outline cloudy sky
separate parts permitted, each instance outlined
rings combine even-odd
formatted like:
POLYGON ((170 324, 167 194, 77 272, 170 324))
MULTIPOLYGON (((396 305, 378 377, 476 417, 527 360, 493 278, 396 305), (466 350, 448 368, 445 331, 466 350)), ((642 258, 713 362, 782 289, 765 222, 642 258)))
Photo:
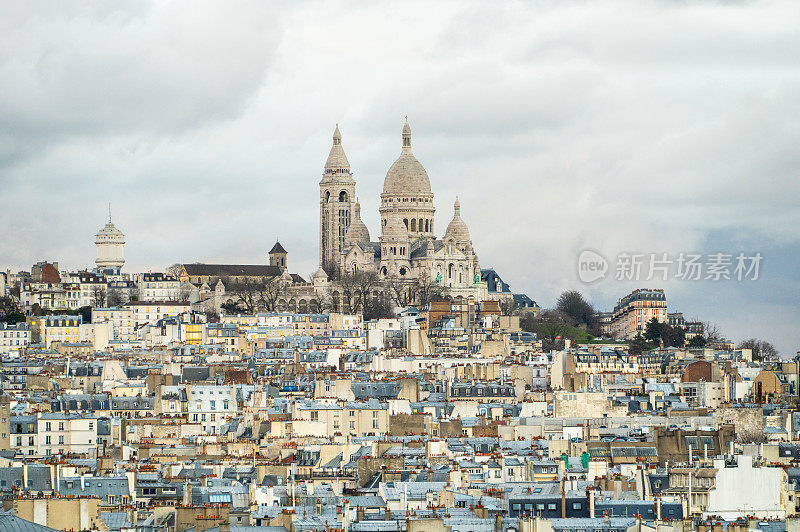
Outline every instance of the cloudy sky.
POLYGON ((603 1, 494 2, 457 0, 452 2, 135 2, 3 2, 0 13, 0 268, 22 269, 39 260, 57 261, 67 269, 93 266, 93 235, 104 223, 110 201, 115 224, 126 233, 127 270, 159 270, 175 262, 262 262, 277 237, 288 248, 291 269, 305 276, 317 266, 318 185, 334 125, 339 122, 367 224, 376 237, 378 197, 386 171, 399 153, 403 116, 408 115, 414 134, 414 151, 430 175, 436 198, 438 228, 446 227, 457 195, 483 267, 495 267, 510 285, 548 308, 563 289, 580 288, 598 307, 608 309, 632 287, 664 287, 671 310, 716 323, 733 341, 754 336, 772 340, 785 355, 800 350, 800 150, 800 2, 603 1), (650 254, 762 254, 758 280, 645 279, 650 254), (588 247, 609 260, 607 278, 584 285, 577 275, 577 255, 588 247), (619 253, 644 254, 645 266, 638 282, 614 279, 619 253))

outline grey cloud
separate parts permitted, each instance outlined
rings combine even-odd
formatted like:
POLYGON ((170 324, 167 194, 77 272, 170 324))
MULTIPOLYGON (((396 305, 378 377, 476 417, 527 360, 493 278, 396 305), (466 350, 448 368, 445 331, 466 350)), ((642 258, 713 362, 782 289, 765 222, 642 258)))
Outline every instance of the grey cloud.
MULTIPOLYGON (((120 7, 101 3, 76 6, 11 4, 12 16, 0 17, 0 192, 5 209, 0 212, 0 265, 21 268, 45 257, 75 268, 92 264, 92 236, 103 222, 107 201, 114 203, 115 220, 128 237, 126 253, 131 269, 161 268, 179 260, 261 261, 277 236, 289 250, 291 267, 303 275, 316 269, 317 187, 335 123, 339 122, 357 181, 365 222, 376 237, 378 197, 386 170, 398 154, 403 115, 410 115, 415 152, 432 177, 440 233, 449 221, 457 194, 483 266, 496 266, 511 285, 547 306, 565 288, 579 287, 605 308, 635 285, 613 283, 579 286, 574 269, 579 250, 592 246, 610 257, 622 250, 680 252, 762 244, 779 264, 790 265, 800 242, 798 211, 793 202, 798 195, 797 116, 800 99, 798 4, 790 2, 524 2, 496 4, 458 2, 242 4, 149 3, 120 7)), ((800 338, 792 328, 800 313, 785 300, 800 297, 786 267, 768 270, 772 281, 744 289, 736 284, 703 288, 670 283, 665 288, 679 310, 719 322, 731 336, 771 335, 785 353, 797 348, 800 338), (758 330, 744 333, 748 321, 758 330)))

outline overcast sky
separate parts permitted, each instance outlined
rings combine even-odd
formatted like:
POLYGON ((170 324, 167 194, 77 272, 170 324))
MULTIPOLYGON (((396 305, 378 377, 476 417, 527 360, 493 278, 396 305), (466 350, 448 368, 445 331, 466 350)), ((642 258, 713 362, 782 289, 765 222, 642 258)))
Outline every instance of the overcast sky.
POLYGON ((277 237, 288 251, 290 268, 304 276, 317 269, 318 184, 337 121, 357 183, 364 221, 377 238, 379 197, 385 173, 400 151, 403 116, 410 116, 415 154, 428 171, 436 198, 438 231, 445 229, 457 194, 483 267, 494 267, 513 288, 549 308, 561 290, 577 288, 603 310, 634 287, 664 287, 670 309, 717 324, 734 341, 753 336, 772 340, 784 355, 800 350, 800 150, 800 2, 783 2, 484 2, 223 2, 2 2, 0 19, 0 268, 28 269, 34 261, 51 260, 68 269, 93 267, 95 233, 105 222, 110 201, 115 223, 126 235, 126 271, 161 270, 174 262, 262 262, 277 237), (614 258, 620 253, 762 253, 758 281, 614 280, 614 258), (589 247, 612 262, 607 278, 586 286, 577 277, 577 256, 589 247))

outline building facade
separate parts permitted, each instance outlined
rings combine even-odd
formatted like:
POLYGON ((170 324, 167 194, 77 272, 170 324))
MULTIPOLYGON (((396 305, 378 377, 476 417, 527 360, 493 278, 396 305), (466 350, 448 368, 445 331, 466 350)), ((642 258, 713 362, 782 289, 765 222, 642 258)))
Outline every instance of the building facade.
POLYGON ((411 130, 407 122, 403 127, 401 153, 385 175, 379 210, 381 233, 377 241, 372 241, 367 227, 361 218, 360 204, 355 198, 356 184, 341 142, 342 138, 337 124, 333 137, 333 143, 320 183, 320 263, 327 274, 335 279, 340 275, 367 272, 377 273, 382 279, 391 278, 403 282, 423 279, 441 286, 453 297, 478 297, 486 293, 485 283, 481 279, 478 257, 473 248, 467 225, 461 217, 461 207, 457 198, 454 203, 453 217, 441 238, 436 238, 434 196, 427 171, 412 153, 411 130))
POLYGON ((125 262, 124 257, 124 249, 125 239, 124 234, 112 223, 110 208, 109 211, 109 219, 107 224, 97 233, 95 242, 97 251, 96 266, 97 271, 109 275, 118 275, 125 262))
POLYGON ((644 332, 648 321, 654 318, 661 323, 667 323, 667 303, 663 289, 637 289, 619 300, 612 313, 611 322, 611 332, 613 337, 619 339, 631 339, 644 332))

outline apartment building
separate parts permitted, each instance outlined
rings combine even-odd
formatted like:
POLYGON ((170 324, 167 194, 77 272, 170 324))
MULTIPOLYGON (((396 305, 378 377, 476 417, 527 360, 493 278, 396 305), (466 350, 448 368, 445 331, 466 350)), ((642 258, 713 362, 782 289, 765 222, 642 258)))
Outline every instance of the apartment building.
POLYGON ((31 331, 26 323, 21 322, 14 325, 4 323, 0 323, 0 355, 4 356, 9 355, 19 355, 31 341, 31 331))
POLYGON ((180 297, 180 282, 176 277, 163 273, 142 273, 138 278, 139 300, 150 302, 160 302, 177 301, 180 297))
POLYGON ((611 321, 611 335, 618 339, 631 339, 645 331, 647 322, 654 318, 661 323, 668 323, 666 297, 662 289, 637 289, 619 300, 613 311, 611 321))
POLYGON ((97 437, 97 418, 83 415, 77 415, 54 413, 39 413, 36 417, 38 438, 36 456, 42 456, 76 454, 95 457, 98 444, 97 437))
POLYGON ((41 319, 40 331, 42 340, 46 347, 50 348, 54 342, 63 343, 78 343, 81 339, 81 333, 82 317, 79 315, 60 315, 56 316, 47 316, 41 319))
POLYGON ((187 410, 189 421, 201 424, 204 432, 208 434, 218 434, 221 426, 229 421, 231 417, 235 416, 237 409, 235 387, 228 385, 193 384, 186 387, 187 410))
POLYGON ((133 311, 129 308, 125 307, 116 307, 112 308, 92 308, 92 323, 96 326, 99 324, 107 323, 111 325, 114 340, 129 341, 135 339, 135 335, 136 325, 133 311))
POLYGON ((190 303, 172 300, 164 301, 136 301, 128 303, 123 307, 131 310, 133 314, 133 319, 136 326, 148 323, 155 323, 160 320, 167 317, 174 317, 189 311, 190 307, 190 303))

